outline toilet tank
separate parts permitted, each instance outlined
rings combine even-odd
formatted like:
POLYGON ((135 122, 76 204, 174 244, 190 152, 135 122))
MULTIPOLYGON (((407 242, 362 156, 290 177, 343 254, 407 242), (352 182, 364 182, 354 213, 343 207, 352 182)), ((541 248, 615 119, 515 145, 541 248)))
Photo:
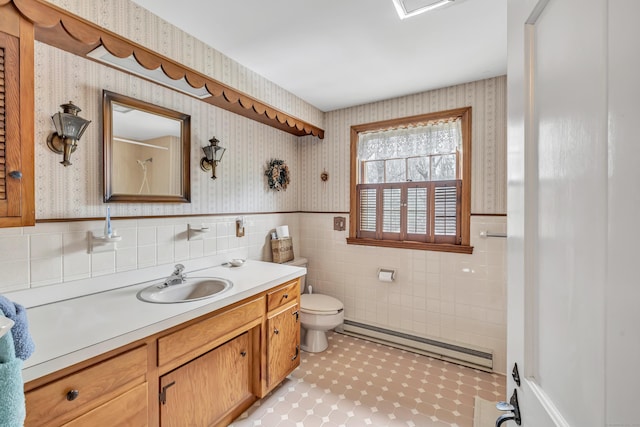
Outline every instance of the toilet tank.
MULTIPOLYGON (((308 264, 308 260, 306 258, 302 257, 297 257, 299 258, 295 258, 291 261, 284 263, 284 264, 293 266, 302 267, 306 268, 308 264)), ((306 275, 300 278, 300 294, 304 293, 305 289, 306 275)))

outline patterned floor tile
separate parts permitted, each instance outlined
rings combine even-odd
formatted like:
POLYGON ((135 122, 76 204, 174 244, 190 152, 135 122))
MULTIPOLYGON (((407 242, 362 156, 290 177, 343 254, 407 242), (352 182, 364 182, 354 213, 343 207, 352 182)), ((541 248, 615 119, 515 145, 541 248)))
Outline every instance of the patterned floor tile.
POLYGON ((505 400, 505 376, 488 373, 421 355, 356 338, 329 332, 329 349, 322 353, 302 353, 300 366, 278 387, 262 400, 257 402, 237 419, 231 427, 288 427, 361 427, 365 426, 386 427, 471 427, 473 423, 473 408, 475 395, 491 401, 505 400))

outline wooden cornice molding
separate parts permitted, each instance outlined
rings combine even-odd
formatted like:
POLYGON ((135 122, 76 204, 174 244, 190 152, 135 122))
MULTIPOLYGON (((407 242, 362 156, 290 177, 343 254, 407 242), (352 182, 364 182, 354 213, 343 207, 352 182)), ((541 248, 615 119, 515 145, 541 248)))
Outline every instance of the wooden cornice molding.
MULTIPOLYGON (((86 55, 101 45, 111 54, 122 59, 132 55, 140 65, 151 71, 160 67, 169 78, 176 80, 184 78, 189 85, 196 89, 204 87, 212 96, 200 100, 297 136, 311 135, 324 139, 324 130, 316 126, 289 115, 237 90, 140 45, 56 6, 39 0, 0 0, 0 7, 12 3, 27 20, 33 23, 36 40, 100 63, 106 65, 86 55)), ((142 78, 143 76, 131 73, 142 78)))

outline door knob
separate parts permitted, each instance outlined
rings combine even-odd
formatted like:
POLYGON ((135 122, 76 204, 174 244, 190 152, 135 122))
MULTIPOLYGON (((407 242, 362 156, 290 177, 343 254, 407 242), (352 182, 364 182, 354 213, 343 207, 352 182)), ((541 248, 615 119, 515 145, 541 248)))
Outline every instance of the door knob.
POLYGON ((500 427, 504 422, 511 420, 515 420, 515 418, 514 414, 504 414, 500 416, 499 416, 496 421, 496 427, 500 427))
POLYGON ((511 413, 504 414, 497 418, 495 426, 499 427, 507 421, 512 420, 518 425, 521 425, 521 418, 517 395, 517 391, 515 388, 513 394, 511 397, 509 402, 500 402, 496 404, 496 408, 500 411, 507 412, 511 413))

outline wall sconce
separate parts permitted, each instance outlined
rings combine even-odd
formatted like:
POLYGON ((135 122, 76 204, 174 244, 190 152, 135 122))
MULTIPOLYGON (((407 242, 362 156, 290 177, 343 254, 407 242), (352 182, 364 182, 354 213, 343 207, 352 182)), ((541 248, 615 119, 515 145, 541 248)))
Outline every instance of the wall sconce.
POLYGON ((52 117, 56 132, 49 135, 47 139, 47 145, 49 149, 58 154, 63 154, 63 161, 59 162, 66 167, 72 164, 69 160, 71 155, 77 148, 77 143, 91 122, 76 115, 82 110, 71 102, 59 106, 64 110, 55 114, 52 117))
POLYGON ((219 141, 215 136, 209 140, 210 144, 211 145, 202 147, 203 152, 204 150, 205 156, 201 160, 200 164, 202 171, 207 171, 212 170, 212 179, 217 179, 215 171, 217 164, 220 162, 223 155, 226 150, 225 148, 218 145, 219 141))

